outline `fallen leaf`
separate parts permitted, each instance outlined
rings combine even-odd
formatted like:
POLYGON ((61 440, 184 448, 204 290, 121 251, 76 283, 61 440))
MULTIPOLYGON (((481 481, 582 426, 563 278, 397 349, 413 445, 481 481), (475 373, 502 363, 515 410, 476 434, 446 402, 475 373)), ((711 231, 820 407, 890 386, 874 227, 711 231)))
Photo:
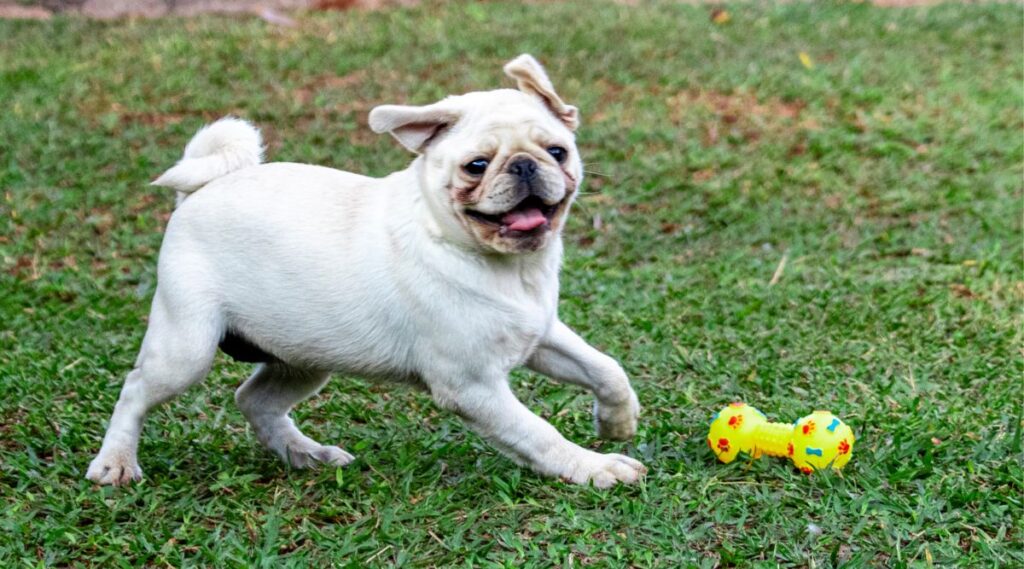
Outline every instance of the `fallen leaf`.
POLYGON ((955 296, 962 298, 975 298, 976 296, 974 292, 965 285, 961 284, 953 284, 949 287, 955 296))
POLYGON ((799 52, 798 56, 800 61, 804 67, 810 70, 814 68, 814 64, 811 58, 807 52, 799 52))
POLYGON ((715 171, 712 167, 694 172, 692 177, 695 182, 703 182, 711 179, 714 177, 715 171))

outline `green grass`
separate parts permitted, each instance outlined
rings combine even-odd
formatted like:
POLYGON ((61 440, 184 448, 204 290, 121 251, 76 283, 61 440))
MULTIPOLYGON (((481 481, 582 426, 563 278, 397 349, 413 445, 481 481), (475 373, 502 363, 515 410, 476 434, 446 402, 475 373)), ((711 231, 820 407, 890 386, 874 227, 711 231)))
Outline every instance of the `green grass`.
POLYGON ((0 566, 471 566, 925 566, 1008 567, 1024 563, 1022 511, 1022 185, 1024 80, 1020 5, 978 5, 889 10, 848 3, 729 6, 731 22, 716 26, 705 8, 660 1, 634 7, 579 1, 583 4, 461 3, 373 13, 324 13, 303 17, 297 29, 274 28, 255 20, 209 18, 102 24, 60 17, 48 22, 0 23, 0 566), (342 470, 291 471, 262 450, 232 403, 232 391, 248 370, 221 357, 207 382, 149 417, 139 455, 147 480, 127 489, 96 488, 82 479, 144 331, 162 229, 172 209, 173 196, 145 183, 174 163, 191 134, 204 122, 234 112, 264 126, 271 159, 310 162, 382 176, 410 160, 394 142, 365 128, 366 111, 381 102, 429 102, 446 94, 507 85, 499 66, 523 50, 543 59, 565 98, 583 111, 580 144, 591 173, 568 229, 560 314, 587 338, 624 362, 645 407, 638 436, 629 445, 598 442, 591 429, 589 395, 525 372, 513 379, 525 402, 582 445, 639 456, 651 469, 645 484, 600 491, 540 478, 514 466, 419 393, 391 390, 340 377, 296 414, 314 437, 339 442, 359 458, 342 470), (734 399, 744 399, 783 421, 825 407, 854 425, 858 440, 853 461, 842 473, 804 477, 778 459, 718 465, 703 443, 710 413, 734 399), (776 285, 769 284, 783 256, 789 259, 776 285))

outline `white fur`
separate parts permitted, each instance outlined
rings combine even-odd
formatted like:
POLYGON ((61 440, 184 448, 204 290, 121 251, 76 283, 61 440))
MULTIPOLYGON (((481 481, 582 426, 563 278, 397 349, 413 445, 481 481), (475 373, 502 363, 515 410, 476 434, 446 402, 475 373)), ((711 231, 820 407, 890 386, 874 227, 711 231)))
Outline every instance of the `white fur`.
MULTIPOLYGON (((425 152, 406 169, 379 180, 312 165, 277 163, 259 165, 259 133, 240 120, 220 121, 196 134, 181 162, 156 182, 181 191, 194 191, 197 181, 214 176, 179 205, 168 224, 159 260, 157 286, 147 331, 135 369, 128 375, 100 451, 86 477, 101 484, 121 484, 141 477, 136 451, 143 418, 150 408, 171 398, 205 377, 225 331, 239 333, 281 361, 260 365, 236 393, 236 401, 261 442, 295 467, 316 463, 347 464, 353 457, 338 447, 322 445, 303 435, 288 416, 291 407, 319 390, 332 372, 403 382, 427 389, 440 407, 453 411, 514 461, 543 474, 604 487, 638 480, 646 470, 639 462, 625 456, 593 452, 573 444, 516 399, 508 384, 509 370, 521 365, 594 391, 597 432, 607 438, 628 439, 635 434, 639 404, 619 363, 590 346, 557 319, 562 213, 552 220, 551 236, 520 247, 517 240, 474 229, 450 196, 465 177, 459 165, 474 148, 493 148, 494 176, 483 179, 469 205, 494 202, 492 194, 510 192, 502 160, 528 156, 540 163, 539 192, 568 207, 582 171, 570 130, 532 95, 504 90, 446 99, 446 111, 434 134, 444 131, 439 140, 413 142, 425 152), (547 154, 545 145, 558 143, 570 148, 573 157, 560 165, 547 154)), ((376 113, 374 124, 386 131, 407 124, 384 111, 376 113)))
POLYGON ((259 131, 246 121, 237 118, 227 117, 201 129, 186 146, 182 160, 154 181, 153 185, 167 187, 177 191, 177 200, 179 205, 187 195, 214 180, 231 172, 262 163, 263 157, 263 146, 259 131))

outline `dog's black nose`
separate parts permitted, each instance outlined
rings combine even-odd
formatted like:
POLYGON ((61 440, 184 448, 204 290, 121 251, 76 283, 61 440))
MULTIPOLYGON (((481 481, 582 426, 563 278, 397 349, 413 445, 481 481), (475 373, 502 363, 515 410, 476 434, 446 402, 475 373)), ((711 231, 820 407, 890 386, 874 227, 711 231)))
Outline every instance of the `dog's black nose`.
POLYGON ((535 176, 537 169, 537 163, 531 159, 527 158, 519 158, 512 162, 508 167, 508 172, 524 180, 529 180, 535 176))

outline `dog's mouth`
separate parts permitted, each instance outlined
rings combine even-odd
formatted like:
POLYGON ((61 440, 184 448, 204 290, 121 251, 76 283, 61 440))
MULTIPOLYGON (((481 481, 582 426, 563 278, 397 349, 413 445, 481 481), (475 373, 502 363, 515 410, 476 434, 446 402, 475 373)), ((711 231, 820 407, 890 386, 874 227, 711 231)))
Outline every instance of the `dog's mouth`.
POLYGON ((537 234, 550 229, 551 220, 557 212, 562 202, 550 205, 545 204, 541 199, 535 196, 529 196, 511 209, 503 213, 495 214, 487 214, 471 209, 464 210, 469 217, 483 224, 498 227, 502 235, 514 237, 537 234))

